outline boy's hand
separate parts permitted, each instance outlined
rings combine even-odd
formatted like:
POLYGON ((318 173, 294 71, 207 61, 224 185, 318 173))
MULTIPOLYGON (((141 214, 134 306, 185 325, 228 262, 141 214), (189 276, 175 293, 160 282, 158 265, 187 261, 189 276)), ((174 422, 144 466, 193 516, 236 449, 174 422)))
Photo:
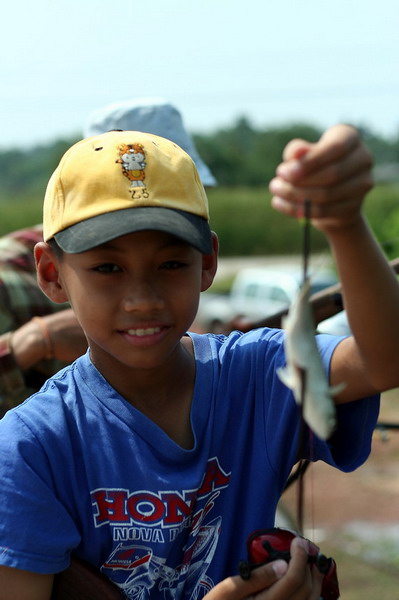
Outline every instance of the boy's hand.
POLYGON ((346 125, 338 125, 326 131, 317 143, 311 143, 299 139, 291 141, 286 147, 283 154, 283 161, 277 169, 276 176, 270 183, 269 188, 273 195, 272 202, 273 207, 284 214, 296 217, 303 216, 305 199, 311 200, 311 214, 313 225, 327 234, 336 229, 342 229, 355 223, 360 217, 361 206, 365 195, 372 187, 371 169, 372 165, 372 157, 362 141, 359 134, 353 127, 346 125))
POLYGON ((291 559, 289 564, 282 560, 278 560, 259 567, 253 570, 249 579, 244 581, 240 576, 231 577, 224 580, 217 585, 205 596, 203 600, 240 600, 244 599, 255 600, 319 600, 323 575, 316 569, 310 569, 308 562, 307 541, 296 537, 291 544, 291 559))

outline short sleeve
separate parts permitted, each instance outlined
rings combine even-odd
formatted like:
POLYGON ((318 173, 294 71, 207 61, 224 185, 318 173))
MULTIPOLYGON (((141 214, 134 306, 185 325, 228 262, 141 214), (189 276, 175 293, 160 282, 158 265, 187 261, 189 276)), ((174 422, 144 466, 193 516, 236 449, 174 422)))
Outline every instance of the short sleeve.
POLYGON ((57 498, 47 456, 40 443, 13 409, 0 422, 0 502, 2 506, 2 517, 0 525, 0 564, 41 573, 56 573, 66 568, 69 564, 70 552, 79 544, 80 536, 72 517, 57 498))

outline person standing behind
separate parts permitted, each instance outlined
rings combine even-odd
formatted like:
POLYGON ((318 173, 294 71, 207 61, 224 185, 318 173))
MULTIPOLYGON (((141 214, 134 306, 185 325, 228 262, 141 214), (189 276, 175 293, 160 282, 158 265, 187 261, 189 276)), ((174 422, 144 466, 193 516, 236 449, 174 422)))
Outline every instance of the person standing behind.
POLYGON ((216 179, 200 156, 191 136, 185 127, 181 113, 174 105, 164 98, 134 98, 128 100, 113 103, 94 110, 88 117, 83 129, 84 137, 90 137, 114 130, 135 130, 160 136, 174 142, 190 155, 194 162, 202 183, 205 188, 217 186, 216 179))
POLYGON ((13 232, 0 238, 0 417, 8 410, 22 401, 40 388, 46 379, 85 351, 87 344, 83 333, 72 310, 67 308, 68 304, 56 304, 46 297, 38 286, 33 251, 34 245, 42 240, 42 225, 13 232))

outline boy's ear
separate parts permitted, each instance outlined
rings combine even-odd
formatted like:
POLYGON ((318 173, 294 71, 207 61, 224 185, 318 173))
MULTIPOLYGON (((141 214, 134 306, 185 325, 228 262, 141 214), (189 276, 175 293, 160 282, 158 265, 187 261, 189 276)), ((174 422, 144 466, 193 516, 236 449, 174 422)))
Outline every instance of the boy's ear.
POLYGON ((202 272, 201 287, 201 291, 207 290, 211 285, 214 279, 217 269, 218 256, 219 248, 219 242, 216 233, 212 231, 211 233, 212 237, 212 252, 209 254, 203 255, 202 260, 202 272))
POLYGON ((59 261, 50 245, 45 242, 40 242, 35 245, 34 252, 37 274, 37 278, 40 288, 49 299, 57 303, 63 303, 69 301, 62 285, 60 282, 59 269, 59 261))

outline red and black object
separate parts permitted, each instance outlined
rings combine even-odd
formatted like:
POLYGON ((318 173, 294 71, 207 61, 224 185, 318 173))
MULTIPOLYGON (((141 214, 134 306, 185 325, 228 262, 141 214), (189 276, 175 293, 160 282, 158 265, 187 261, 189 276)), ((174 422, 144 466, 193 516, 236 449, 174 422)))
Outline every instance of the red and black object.
MULTIPOLYGON (((295 532, 289 529, 281 528, 272 528, 254 531, 247 539, 247 543, 248 561, 240 561, 239 572, 243 579, 249 579, 253 569, 259 566, 277 559, 283 559, 288 563, 291 557, 290 552, 290 546, 293 539, 299 535, 295 532)), ((312 568, 315 567, 324 575, 321 592, 322 596, 322 600, 337 600, 340 596, 336 565, 335 561, 321 553, 319 547, 311 541, 307 540, 309 544, 309 556, 308 561, 312 568)))

